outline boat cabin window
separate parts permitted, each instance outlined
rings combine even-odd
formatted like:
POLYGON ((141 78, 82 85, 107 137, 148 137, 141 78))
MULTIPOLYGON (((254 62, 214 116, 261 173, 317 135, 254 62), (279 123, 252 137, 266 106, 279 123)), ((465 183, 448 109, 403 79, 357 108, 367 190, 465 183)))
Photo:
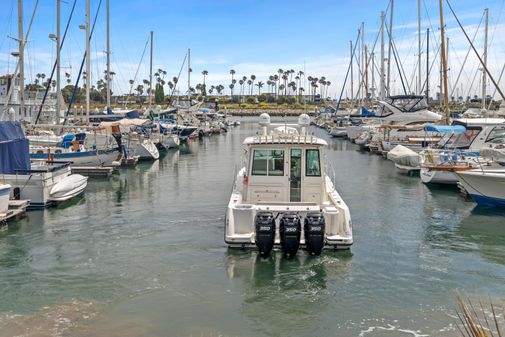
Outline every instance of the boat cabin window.
POLYGON ((320 158, 318 149, 310 149, 306 150, 306 176, 321 176, 320 158))
POLYGON ((257 149, 253 152, 252 175, 261 176, 284 176, 284 150, 262 150, 257 149))
POLYGON ((490 133, 487 139, 486 140, 487 143, 500 144, 505 144, 505 126, 496 126, 490 133))
POLYGON ((450 148, 468 148, 480 132, 482 130, 479 128, 477 129, 468 129, 464 132, 462 133, 454 134, 448 141, 445 145, 445 147, 450 148))

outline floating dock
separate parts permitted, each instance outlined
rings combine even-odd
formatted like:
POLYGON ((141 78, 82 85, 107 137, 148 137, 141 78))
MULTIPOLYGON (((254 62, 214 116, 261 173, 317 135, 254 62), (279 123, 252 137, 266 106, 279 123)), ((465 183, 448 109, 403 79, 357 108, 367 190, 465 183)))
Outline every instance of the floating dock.
POLYGON ((29 202, 28 200, 9 200, 9 207, 6 213, 0 213, 0 227, 7 224, 7 221, 12 220, 17 220, 25 215, 29 202))
POLYGON ((117 169, 116 167, 110 166, 86 167, 88 166, 72 166, 71 169, 73 174, 79 174, 90 177, 108 177, 112 175, 117 169))

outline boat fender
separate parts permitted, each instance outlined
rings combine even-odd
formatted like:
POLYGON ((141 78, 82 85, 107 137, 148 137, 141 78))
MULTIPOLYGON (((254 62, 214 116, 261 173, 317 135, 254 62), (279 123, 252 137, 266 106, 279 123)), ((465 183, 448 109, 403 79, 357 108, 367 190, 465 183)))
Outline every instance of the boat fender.
POLYGON ((261 257, 268 257, 273 248, 274 244, 275 234, 275 218, 272 212, 258 212, 255 217, 255 231, 256 235, 255 240, 257 246, 261 257))

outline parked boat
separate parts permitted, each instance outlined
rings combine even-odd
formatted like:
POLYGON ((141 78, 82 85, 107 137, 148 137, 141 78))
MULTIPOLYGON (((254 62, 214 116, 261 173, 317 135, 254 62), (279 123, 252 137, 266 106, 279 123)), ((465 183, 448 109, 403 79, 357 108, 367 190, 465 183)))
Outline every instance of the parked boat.
POLYGON ((238 172, 228 206, 225 223, 225 242, 231 247, 247 248, 257 246, 261 255, 268 256, 274 246, 279 246, 286 255, 291 256, 295 255, 300 245, 304 247, 313 255, 319 255, 323 248, 336 249, 349 249, 353 242, 351 220, 348 207, 335 188, 332 181, 325 172, 325 167, 321 161, 324 156, 324 150, 327 145, 326 141, 308 134, 306 131, 311 119, 305 114, 301 115, 297 126, 278 124, 269 132, 270 118, 268 114, 262 114, 260 118, 261 134, 244 140, 246 166, 238 172))
POLYGON ((77 174, 71 174, 70 163, 64 162, 30 161, 29 152, 29 141, 24 135, 23 131, 19 122, 0 122, 0 153, 1 157, 0 178, 1 183, 11 185, 11 197, 15 199, 23 199, 30 200, 30 207, 45 207, 68 200, 83 193, 87 185, 87 178, 77 174))
POLYGON ((491 207, 505 207, 505 168, 495 168, 491 169, 484 167, 480 168, 461 172, 455 172, 458 177, 460 183, 465 189, 473 200, 480 205, 491 207))

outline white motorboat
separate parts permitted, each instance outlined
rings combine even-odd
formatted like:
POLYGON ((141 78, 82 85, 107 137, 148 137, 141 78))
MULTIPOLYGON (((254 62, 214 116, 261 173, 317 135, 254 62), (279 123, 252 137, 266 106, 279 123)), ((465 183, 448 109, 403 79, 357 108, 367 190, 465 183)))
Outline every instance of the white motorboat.
POLYGON ((482 168, 464 171, 460 172, 456 172, 460 183, 465 189, 474 201, 480 205, 491 207, 505 207, 505 168, 491 168, 482 167, 482 168))
POLYGON ((246 138, 243 143, 244 147, 245 165, 237 174, 227 210, 225 224, 225 242, 231 247, 245 248, 257 246, 261 255, 268 256, 274 247, 280 247, 287 256, 294 256, 301 245, 314 255, 319 255, 323 248, 332 249, 349 249, 353 242, 353 237, 350 213, 346 204, 335 188, 332 181, 327 175, 322 161, 327 142, 306 132, 311 119, 305 114, 300 116, 297 127, 283 124, 278 125, 269 131, 270 119, 269 114, 262 114, 259 121, 263 131, 258 135, 246 138))
POLYGON ((168 149, 173 148, 177 148, 180 144, 180 139, 178 135, 176 134, 167 134, 165 135, 163 134, 160 136, 161 140, 161 144, 162 144, 164 148, 168 149))
POLYGON ((143 137, 138 138, 138 135, 130 135, 130 136, 127 148, 129 153, 133 156, 137 156, 139 160, 155 160, 159 158, 159 152, 156 146, 152 140, 141 138, 143 137))
POLYGON ((56 203, 68 200, 82 193, 87 185, 87 178, 80 175, 71 175, 70 163, 64 163, 40 161, 30 161, 28 149, 29 147, 29 141, 25 137, 23 131, 19 122, 0 122, 0 134, 7 135, 0 140, 1 153, 10 154, 2 158, 2 165, 0 165, 0 183, 11 185, 11 197, 17 199, 30 200, 30 208, 51 206, 56 203))
POLYGON ((3 214, 7 212, 9 207, 9 201, 10 197, 11 185, 7 184, 1 184, 0 182, 0 214, 3 214))

